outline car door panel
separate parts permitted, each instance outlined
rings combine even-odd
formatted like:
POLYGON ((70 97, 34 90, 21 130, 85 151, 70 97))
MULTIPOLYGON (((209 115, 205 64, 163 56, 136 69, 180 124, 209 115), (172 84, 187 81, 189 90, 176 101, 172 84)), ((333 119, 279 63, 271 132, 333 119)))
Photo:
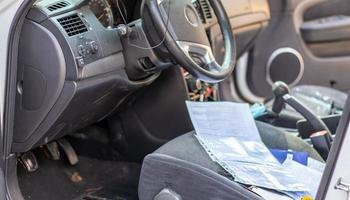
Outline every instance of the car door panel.
POLYGON ((305 22, 301 28, 302 37, 306 43, 315 43, 330 42, 348 40, 350 39, 350 16, 340 15, 335 16, 327 17, 305 22))
POLYGON ((335 57, 350 56, 350 49, 348 48, 350 44, 350 16, 342 15, 336 15, 332 16, 309 21, 304 23, 301 29, 302 36, 308 47, 313 54, 318 57, 335 57))
POLYGON ((350 80, 347 73, 350 73, 350 51, 346 44, 350 44, 350 18, 346 15, 350 15, 349 9, 350 5, 349 0, 276 0, 269 0, 271 11, 271 19, 270 24, 265 31, 261 33, 253 50, 250 55, 250 59, 247 76, 247 83, 254 94, 259 96, 268 98, 272 97, 271 88, 271 83, 279 79, 290 78, 291 74, 296 74, 292 81, 287 82, 292 86, 300 84, 309 84, 333 87, 345 91, 350 89, 350 80), (291 49, 300 54, 302 59, 299 63, 298 73, 293 73, 294 65, 289 63, 290 59, 285 55, 285 61, 281 55, 281 61, 277 62, 280 66, 273 67, 277 72, 271 72, 271 60, 276 53, 287 49, 291 49), (271 74, 279 74, 272 81, 271 74))

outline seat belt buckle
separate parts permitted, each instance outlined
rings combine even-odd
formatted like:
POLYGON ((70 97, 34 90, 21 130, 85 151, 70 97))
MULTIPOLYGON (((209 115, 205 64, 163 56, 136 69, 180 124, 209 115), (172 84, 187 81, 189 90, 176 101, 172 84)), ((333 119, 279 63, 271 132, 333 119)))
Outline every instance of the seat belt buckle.
POLYGON ((331 148, 332 142, 331 142, 332 140, 329 135, 327 131, 323 130, 325 131, 321 131, 311 134, 310 137, 311 141, 314 147, 324 160, 326 161, 331 148))

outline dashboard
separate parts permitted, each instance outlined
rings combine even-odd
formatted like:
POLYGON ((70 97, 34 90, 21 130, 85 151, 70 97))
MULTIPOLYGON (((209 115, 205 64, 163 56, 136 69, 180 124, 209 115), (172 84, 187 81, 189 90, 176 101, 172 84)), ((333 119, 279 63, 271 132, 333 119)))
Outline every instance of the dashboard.
MULTIPOLYGON (((125 3, 121 0, 88 0, 81 3, 82 6, 87 5, 92 12, 103 26, 106 28, 113 28, 122 23, 126 23, 128 18, 128 11, 125 3)), ((55 12, 56 10, 60 10, 65 8, 69 8, 70 4, 79 4, 79 1, 71 2, 67 0, 55 2, 47 5, 47 2, 41 0, 36 2, 35 6, 43 7, 42 6, 47 8, 49 12, 55 12)))
MULTIPOLYGON (((141 79, 134 80, 129 77, 128 70, 131 66, 128 61, 136 51, 132 51, 117 33, 116 28, 119 24, 129 23, 139 20, 141 0, 38 0, 29 11, 23 24, 20 38, 18 58, 16 105, 13 152, 25 152, 31 149, 44 144, 104 119, 115 112, 135 91, 151 84, 158 78, 160 72, 151 73, 141 79)), ((247 25, 260 28, 269 18, 268 6, 266 0, 222 0, 228 10, 232 23, 236 32, 242 28, 247 31, 247 25)), ((207 30, 208 35, 219 56, 222 48, 220 41, 220 29, 216 22, 215 16, 209 5, 208 0, 197 0, 192 2, 207 30)), ((255 39, 255 34, 250 37, 255 39)))
POLYGON ((132 5, 130 0, 126 3, 120 0, 117 4, 115 0, 40 0, 35 3, 26 16, 21 32, 19 48, 18 91, 16 95, 16 108, 13 151, 18 152, 23 152, 46 143, 104 118, 115 111, 118 106, 132 92, 153 82, 157 75, 151 76, 141 81, 132 81, 128 78, 121 39, 116 32, 115 27, 125 21, 132 20, 132 11, 127 12, 132 5))
POLYGON ((59 0, 55 1, 49 0, 42 0, 36 2, 33 7, 29 12, 27 16, 26 26, 32 26, 39 29, 44 28, 54 35, 63 51, 65 62, 66 60, 66 80, 74 81, 87 79, 125 67, 123 55, 123 48, 119 37, 116 32, 115 28, 122 23, 127 23, 129 19, 128 14, 128 9, 124 1, 120 0, 59 0), (117 58, 116 64, 109 63, 107 62, 117 58))

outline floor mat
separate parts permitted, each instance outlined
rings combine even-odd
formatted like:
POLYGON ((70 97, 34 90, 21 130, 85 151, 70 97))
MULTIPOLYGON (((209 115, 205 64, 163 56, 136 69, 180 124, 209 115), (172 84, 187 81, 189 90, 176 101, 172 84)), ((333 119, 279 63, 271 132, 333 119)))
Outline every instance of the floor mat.
POLYGON ((101 160, 115 160, 117 161, 122 160, 126 160, 118 151, 113 143, 111 143, 112 139, 109 134, 108 130, 102 125, 94 125, 81 130, 77 133, 67 136, 66 138, 71 144, 75 150, 78 155, 85 156, 92 158, 95 158, 101 160))
POLYGON ((137 200, 137 188, 140 171, 140 164, 125 162, 100 160, 84 157, 79 157, 79 163, 75 166, 70 166, 63 161, 54 161, 40 156, 39 161, 39 168, 36 172, 30 173, 26 172, 22 166, 18 166, 18 172, 19 182, 22 193, 26 200, 34 199, 35 200, 77 200, 137 200))

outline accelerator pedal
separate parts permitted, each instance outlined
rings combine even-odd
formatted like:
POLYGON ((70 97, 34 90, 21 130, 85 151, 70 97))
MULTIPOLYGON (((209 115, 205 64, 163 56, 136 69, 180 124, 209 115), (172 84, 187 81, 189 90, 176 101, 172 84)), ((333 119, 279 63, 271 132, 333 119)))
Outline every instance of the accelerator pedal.
POLYGON ((58 145, 60 146, 66 155, 70 164, 72 165, 76 165, 79 161, 78 157, 75 151, 72 146, 66 139, 62 138, 58 140, 57 141, 58 145))

